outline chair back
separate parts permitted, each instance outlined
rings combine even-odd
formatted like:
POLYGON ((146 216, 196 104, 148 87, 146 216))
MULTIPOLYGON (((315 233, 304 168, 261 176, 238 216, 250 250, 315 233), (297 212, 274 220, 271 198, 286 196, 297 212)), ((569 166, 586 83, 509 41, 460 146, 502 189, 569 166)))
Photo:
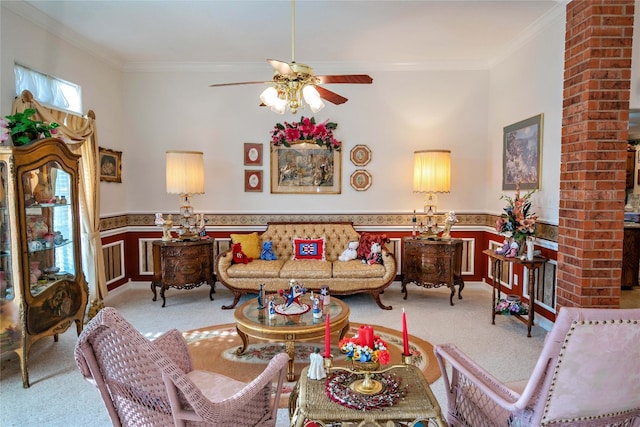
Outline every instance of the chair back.
POLYGON ((522 404, 528 400, 534 403, 514 418, 528 418, 524 425, 567 425, 576 426, 615 425, 638 425, 640 418, 640 309, 608 309, 563 307, 560 311, 553 328, 547 337, 541 355, 530 379, 519 400, 522 404), (634 413, 637 418, 636 424, 626 424, 621 420, 633 419, 634 413))
POLYGON ((155 361, 168 358, 142 335, 113 308, 105 308, 98 313, 83 330, 78 340, 75 351, 76 362, 84 377, 95 382, 101 394, 114 426, 173 426, 174 424, 169 398, 161 371, 155 361))

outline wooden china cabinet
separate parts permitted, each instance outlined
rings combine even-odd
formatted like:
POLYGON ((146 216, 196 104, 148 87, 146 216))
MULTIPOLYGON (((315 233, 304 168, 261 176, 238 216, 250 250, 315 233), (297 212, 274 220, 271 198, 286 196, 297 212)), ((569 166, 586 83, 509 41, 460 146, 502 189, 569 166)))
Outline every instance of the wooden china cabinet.
POLYGON ((71 152, 63 141, 55 138, 48 138, 35 141, 24 147, 1 146, 0 152, 0 353, 16 352, 20 360, 24 388, 29 387, 28 368, 29 351, 34 342, 48 336, 54 336, 54 341, 75 322, 77 333, 81 333, 88 297, 88 288, 82 271, 80 259, 79 211, 78 194, 79 172, 79 157, 71 152))

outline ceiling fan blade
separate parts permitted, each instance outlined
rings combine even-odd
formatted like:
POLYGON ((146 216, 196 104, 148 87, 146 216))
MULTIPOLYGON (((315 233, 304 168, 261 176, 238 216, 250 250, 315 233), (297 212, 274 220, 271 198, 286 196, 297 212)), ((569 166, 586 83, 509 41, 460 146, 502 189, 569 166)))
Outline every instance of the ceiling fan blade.
POLYGON ((363 74, 354 74, 352 75, 332 75, 316 76, 319 80, 320 84, 349 83, 350 84, 370 84, 374 81, 369 75, 363 74))
POLYGON ((267 84, 271 83, 270 81, 264 82, 266 81, 254 81, 252 82, 240 82, 230 83, 212 84, 208 86, 211 87, 218 87, 231 86, 238 85, 257 84, 267 84))
POLYGON ((337 105, 345 103, 348 99, 334 92, 328 90, 320 86, 315 86, 320 96, 320 97, 332 103, 337 105))
POLYGON ((294 72, 291 67, 290 64, 282 61, 270 59, 266 59, 276 71, 282 75, 289 75, 294 74, 294 72))

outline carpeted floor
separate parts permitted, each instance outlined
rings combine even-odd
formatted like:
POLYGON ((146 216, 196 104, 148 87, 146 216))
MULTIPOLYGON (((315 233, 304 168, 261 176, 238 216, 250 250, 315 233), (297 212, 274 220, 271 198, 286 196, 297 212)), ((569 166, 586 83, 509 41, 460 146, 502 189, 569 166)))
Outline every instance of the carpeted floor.
MULTIPOLYGON (((462 300, 454 300, 456 306, 450 307, 447 288, 427 289, 410 286, 408 300, 403 300, 399 282, 394 282, 382 296, 383 303, 393 305, 393 310, 381 310, 369 295, 355 295, 340 298, 350 306, 350 322, 371 324, 396 330, 400 330, 402 307, 407 312, 409 333, 418 339, 433 344, 449 342, 455 343, 473 359, 503 381, 512 381, 528 378, 542 347, 546 331, 536 325, 532 331, 532 338, 526 338, 526 326, 509 316, 498 316, 495 325, 491 325, 491 287, 482 283, 466 283, 462 300)), ((38 341, 31 350, 29 365, 31 384, 29 389, 22 389, 19 363, 15 356, 3 357, 0 363, 0 426, 30 426, 64 427, 87 426, 105 427, 111 425, 108 415, 97 390, 80 376, 73 360, 73 350, 76 340, 75 327, 60 335, 56 344, 51 336, 38 341)), ((213 325, 232 324, 234 310, 222 310, 220 306, 229 304, 233 299, 232 294, 220 284, 216 288, 215 300, 210 302, 206 286, 187 291, 167 290, 167 305, 163 309, 161 301, 152 302, 148 283, 135 283, 111 293, 106 300, 107 305, 115 307, 145 336, 153 338, 172 328, 184 331, 191 331, 213 325)), ((446 408, 443 382, 440 377, 430 386, 442 408, 446 408)), ((288 412, 282 408, 278 415, 278 427, 288 426, 288 412)), ((225 348, 239 346, 238 337, 228 337, 229 344, 225 348)))
MULTIPOLYGON (((234 324, 226 324, 196 329, 182 333, 188 342, 195 368, 222 373, 239 381, 248 382, 257 376, 264 368, 274 355, 285 351, 284 343, 270 342, 250 338, 247 350, 241 355, 236 355, 236 351, 242 342, 237 334, 234 324)), ((410 347, 413 358, 413 364, 422 370, 428 382, 432 383, 441 376, 433 351, 433 346, 429 343, 410 334, 410 347)), ((401 364, 402 343, 401 332, 377 325, 372 325, 376 334, 380 336, 388 344, 391 357, 390 364, 401 364)), ((323 342, 298 342, 295 346, 295 371, 297 379, 303 367, 309 365, 309 355, 316 347, 323 348, 323 342)), ((333 361, 336 366, 348 366, 345 356, 341 354, 335 342, 331 350, 334 357, 333 361)), ((286 407, 288 396, 295 384, 295 382, 285 382, 282 389, 283 397, 280 407, 286 407)), ((360 324, 351 322, 349 331, 346 336, 352 336, 357 333, 360 324)))

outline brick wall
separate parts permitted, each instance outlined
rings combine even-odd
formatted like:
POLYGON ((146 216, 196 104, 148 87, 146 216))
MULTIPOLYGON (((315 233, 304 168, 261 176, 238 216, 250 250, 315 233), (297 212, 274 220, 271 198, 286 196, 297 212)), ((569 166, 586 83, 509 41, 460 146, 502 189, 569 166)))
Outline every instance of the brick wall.
POLYGON ((565 66, 563 102, 563 123, 561 148, 560 196, 558 235, 558 281, 557 300, 559 306, 608 307, 619 308, 623 240, 626 152, 628 128, 634 0, 575 0, 567 4, 566 15, 565 66))

